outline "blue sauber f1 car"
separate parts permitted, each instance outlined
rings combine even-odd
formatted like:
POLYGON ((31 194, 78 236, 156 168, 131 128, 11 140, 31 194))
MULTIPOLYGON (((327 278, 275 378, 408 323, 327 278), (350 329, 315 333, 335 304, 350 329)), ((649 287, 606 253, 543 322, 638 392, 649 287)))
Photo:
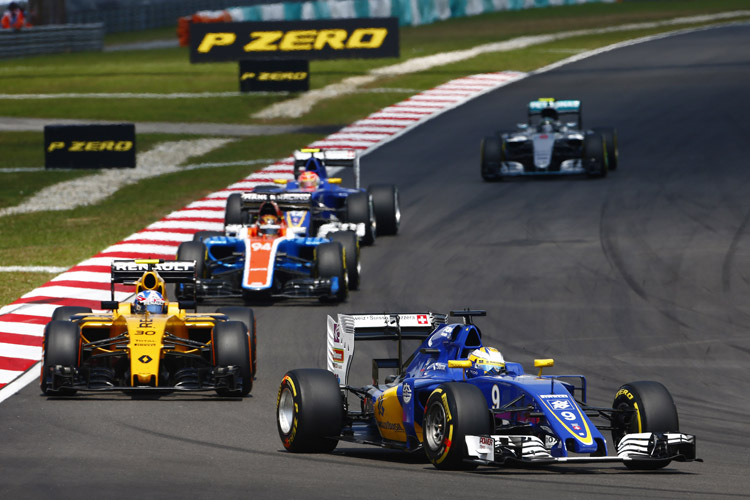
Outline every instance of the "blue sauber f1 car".
POLYGON ((517 176, 586 174, 590 177, 603 177, 618 167, 617 133, 613 127, 603 127, 584 129, 582 123, 581 100, 557 100, 550 98, 543 98, 528 103, 528 123, 518 124, 518 130, 511 132, 500 132, 484 138, 481 144, 481 175, 485 181, 497 181, 517 176))
POLYGON ((282 380, 277 399, 277 428, 284 447, 291 452, 330 452, 340 440, 412 451, 422 448, 430 462, 439 469, 470 469, 479 465, 585 463, 619 462, 632 469, 659 469, 674 461, 695 461, 695 436, 680 433, 676 407, 668 390, 658 382, 646 381, 627 383, 617 390, 611 407, 592 407, 586 403, 586 379, 580 375, 542 375, 542 368, 553 366, 553 360, 535 360, 538 374, 526 374, 519 363, 506 362, 496 349, 483 346, 481 332, 471 321, 474 316, 484 315, 484 311, 450 312, 464 319, 462 323, 448 323, 445 314, 339 314, 337 321, 328 316, 327 349, 327 369, 301 369, 289 371, 282 380), (360 341, 395 341, 398 345, 398 358, 372 359, 372 385, 353 387, 347 382, 356 344, 360 341), (411 339, 421 340, 421 345, 405 362, 402 358, 402 341, 411 339), (617 454, 610 454, 602 430, 611 431, 617 454), (379 382, 381 369, 396 370, 383 383, 379 382))
POLYGON ((294 181, 279 179, 276 184, 256 187, 254 192, 311 192, 315 208, 312 224, 313 235, 322 236, 337 230, 355 230, 363 245, 369 245, 374 243, 376 236, 391 235, 397 234, 400 223, 400 209, 398 191, 395 185, 387 184, 372 185, 366 190, 360 187, 360 160, 355 150, 335 150, 303 149, 294 152, 294 181), (342 167, 353 168, 355 188, 341 186, 342 178, 331 177, 329 170, 342 167))
POLYGON ((193 240, 179 244, 177 260, 195 260, 198 280, 193 291, 189 285, 180 285, 176 290, 178 297, 195 295, 197 299, 242 297, 249 301, 258 299, 316 297, 326 300, 344 301, 349 290, 358 288, 360 271, 358 238, 353 231, 339 231, 324 237, 310 236, 312 213, 311 193, 241 193, 228 200, 225 220, 242 222, 226 224, 224 233, 205 231, 196 233, 193 240))

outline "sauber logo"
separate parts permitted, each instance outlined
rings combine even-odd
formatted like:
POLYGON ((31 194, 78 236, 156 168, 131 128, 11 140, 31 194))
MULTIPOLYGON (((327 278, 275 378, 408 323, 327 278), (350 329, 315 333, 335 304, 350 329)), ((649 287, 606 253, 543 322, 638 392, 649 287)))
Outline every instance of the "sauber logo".
POLYGON ((47 152, 62 150, 70 152, 90 152, 113 151, 123 152, 133 149, 133 141, 69 141, 71 142, 56 141, 49 144, 47 148, 47 152))
MULTIPOLYGON (((386 28, 371 27, 354 29, 351 33, 344 29, 303 30, 277 31, 254 31, 250 33, 251 42, 243 44, 242 49, 245 53, 257 52, 319 51, 329 48, 334 50, 355 49, 376 49, 382 46, 389 32, 386 28)), ((197 49, 198 53, 208 53, 216 47, 232 46, 239 42, 237 34, 233 32, 212 32, 204 35, 197 49)))

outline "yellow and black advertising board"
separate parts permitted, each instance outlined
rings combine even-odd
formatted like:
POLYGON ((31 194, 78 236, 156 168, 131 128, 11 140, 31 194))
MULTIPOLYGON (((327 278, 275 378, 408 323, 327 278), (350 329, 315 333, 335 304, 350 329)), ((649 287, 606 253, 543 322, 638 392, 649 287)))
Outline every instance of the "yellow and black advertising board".
POLYGON ((60 168, 135 168, 136 161, 135 124, 97 124, 95 125, 49 125, 44 127, 45 165, 47 169, 60 168))
POLYGON ((245 59, 274 59, 299 60, 399 57, 399 41, 398 18, 387 18, 335 19, 324 20, 212 23, 192 23, 190 30, 191 49, 190 58, 191 63, 238 61, 245 59))
POLYGON ((240 60, 239 65, 240 92, 279 91, 297 92, 309 90, 309 61, 303 60, 240 60))

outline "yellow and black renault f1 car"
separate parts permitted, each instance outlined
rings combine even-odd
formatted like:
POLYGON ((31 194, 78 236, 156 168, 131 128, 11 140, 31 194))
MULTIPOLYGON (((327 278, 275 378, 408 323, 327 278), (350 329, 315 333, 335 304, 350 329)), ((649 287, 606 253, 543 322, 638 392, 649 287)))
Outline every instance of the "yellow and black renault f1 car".
POLYGON ((180 391, 214 391, 223 396, 245 396, 251 391, 255 372, 256 325, 252 309, 244 307, 226 307, 217 309, 215 313, 187 312, 188 307, 195 310, 195 301, 171 302, 167 300, 166 283, 195 282, 195 263, 188 261, 129 260, 113 262, 111 266, 111 300, 102 302, 101 307, 105 312, 93 312, 90 308, 71 306, 57 307, 44 332, 43 357, 40 385, 43 393, 49 395, 72 395, 79 391, 123 391, 132 395, 144 393, 156 395, 180 391), (116 284, 135 285, 135 298, 133 302, 114 301, 116 284))

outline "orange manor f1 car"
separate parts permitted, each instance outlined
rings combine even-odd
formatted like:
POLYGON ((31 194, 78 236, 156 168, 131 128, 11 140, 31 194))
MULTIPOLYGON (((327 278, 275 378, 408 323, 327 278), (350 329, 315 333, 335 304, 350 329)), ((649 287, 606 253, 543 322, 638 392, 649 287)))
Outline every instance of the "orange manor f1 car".
POLYGON ((252 309, 244 307, 222 307, 211 313, 186 312, 189 307, 195 309, 195 301, 169 302, 166 297, 166 283, 195 283, 195 263, 182 261, 133 260, 113 262, 111 266, 111 301, 102 301, 101 308, 112 312, 96 313, 89 308, 65 305, 56 309, 44 332, 43 357, 40 385, 43 394, 68 396, 80 391, 123 391, 132 395, 195 391, 214 391, 223 396, 245 396, 251 391, 256 368, 255 351, 256 340, 255 321, 252 309), (135 298, 133 302, 115 302, 115 284, 135 285, 135 298))
POLYGON ((328 316, 327 341, 327 369, 293 369, 283 377, 277 397, 277 429, 284 447, 291 452, 331 452, 340 440, 412 451, 423 449, 430 462, 439 469, 470 469, 482 465, 526 464, 537 465, 618 462, 632 469, 660 469, 672 462, 696 460, 695 436, 680 433, 676 407, 668 390, 658 382, 642 381, 625 384, 615 391, 611 408, 587 405, 586 379, 581 375, 542 375, 542 368, 554 366, 551 359, 535 359, 538 374, 526 374, 519 363, 505 361, 497 349, 483 345, 480 331, 471 318, 485 315, 484 311, 450 312, 464 320, 460 323, 448 323, 445 314, 340 314, 337 321, 328 316), (347 378, 358 341, 396 341, 398 358, 372 359, 372 384, 358 387, 350 385, 347 378), (402 357, 403 340, 422 341, 416 351, 404 361, 402 357), (611 455, 602 431, 610 431, 617 453, 611 455), (381 369, 396 370, 380 382, 381 369))

